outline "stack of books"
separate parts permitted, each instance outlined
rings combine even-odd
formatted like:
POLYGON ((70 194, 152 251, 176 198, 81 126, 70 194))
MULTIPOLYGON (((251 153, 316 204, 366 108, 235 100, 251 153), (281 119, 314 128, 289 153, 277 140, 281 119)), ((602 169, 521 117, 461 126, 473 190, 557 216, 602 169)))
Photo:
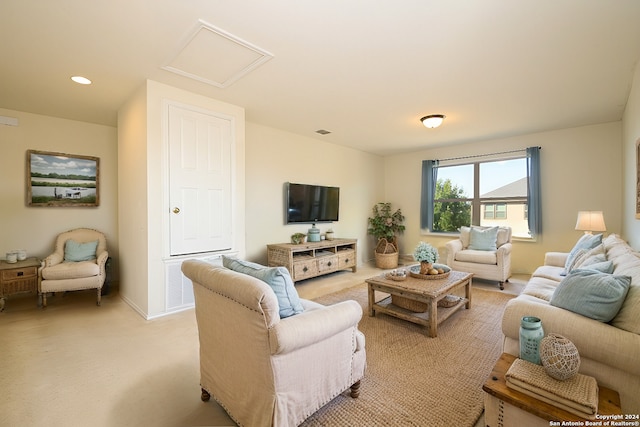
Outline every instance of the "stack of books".
POLYGON ((586 419, 594 419, 598 409, 598 386, 595 378, 581 374, 577 374, 573 377, 563 381, 555 379, 548 375, 543 366, 537 365, 522 359, 516 359, 508 370, 505 376, 507 387, 525 394, 577 415, 586 419))

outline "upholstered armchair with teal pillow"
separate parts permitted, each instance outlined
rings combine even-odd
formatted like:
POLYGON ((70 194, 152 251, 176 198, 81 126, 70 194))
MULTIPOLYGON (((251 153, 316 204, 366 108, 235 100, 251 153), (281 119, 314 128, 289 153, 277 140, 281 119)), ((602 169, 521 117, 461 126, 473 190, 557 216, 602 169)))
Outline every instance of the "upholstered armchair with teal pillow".
POLYGON ((511 272, 512 230, 508 227, 461 227, 459 238, 446 243, 447 255, 447 265, 455 270, 473 273, 475 277, 487 280, 497 281, 501 290, 504 289, 504 282, 508 282, 511 272))
POLYGON ((92 289, 97 289, 97 305, 101 304, 101 292, 106 276, 105 268, 108 257, 105 235, 97 230, 83 228, 79 228, 59 234, 56 239, 54 252, 45 258, 39 271, 39 294, 42 299, 43 308, 47 306, 47 294, 51 293, 92 289))
POLYGON ((327 403, 342 393, 357 397, 366 366, 365 337, 357 328, 363 312, 357 301, 349 300, 326 306, 298 297, 286 269, 271 268, 226 257, 222 262, 230 267, 218 266, 198 260, 187 260, 182 263, 182 273, 193 282, 199 342, 201 400, 215 399, 238 425, 256 427, 283 426, 297 426, 327 403))

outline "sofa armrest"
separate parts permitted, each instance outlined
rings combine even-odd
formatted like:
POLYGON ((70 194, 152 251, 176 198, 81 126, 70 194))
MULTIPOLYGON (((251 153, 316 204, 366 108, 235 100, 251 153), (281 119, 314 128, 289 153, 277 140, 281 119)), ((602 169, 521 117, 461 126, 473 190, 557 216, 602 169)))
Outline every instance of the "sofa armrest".
POLYGON ((445 245, 445 246, 447 253, 447 265, 452 265, 453 262, 455 258, 455 254, 459 251, 463 249, 462 241, 459 239, 449 240, 445 245))
POLYGON ((323 340, 350 328, 357 328, 358 323, 362 317, 362 308, 356 301, 348 300, 319 309, 311 310, 280 320, 269 332, 269 338, 271 354, 279 354, 291 352, 295 350, 323 340))
POLYGON ((496 254, 498 259, 503 259, 509 255, 512 251, 512 243, 506 243, 497 248, 496 254))
POLYGON ((535 297, 523 294, 509 301, 504 312, 502 322, 502 331, 505 336, 517 341, 519 340, 519 330, 521 318, 525 316, 534 316, 541 319, 545 336, 551 333, 562 335, 572 341, 576 346, 581 356, 601 363, 605 365, 610 365, 635 375, 640 375, 640 366, 637 362, 637 355, 640 348, 640 336, 558 307, 552 306, 535 297))
POLYGON ((566 263, 569 253, 561 252, 547 252, 545 254, 544 265, 551 266, 560 267, 564 267, 566 263))
POLYGON ((43 260, 44 266, 45 268, 53 266, 59 264, 63 262, 63 256, 57 252, 54 253, 48 256, 43 260))

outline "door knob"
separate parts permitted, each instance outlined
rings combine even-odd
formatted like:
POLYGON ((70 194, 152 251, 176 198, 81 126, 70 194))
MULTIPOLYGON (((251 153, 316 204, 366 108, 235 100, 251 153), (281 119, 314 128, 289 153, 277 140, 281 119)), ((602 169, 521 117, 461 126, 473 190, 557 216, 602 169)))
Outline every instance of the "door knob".
POLYGON ((180 211, 181 210, 177 207, 174 207, 173 212, 174 214, 178 214, 180 211))

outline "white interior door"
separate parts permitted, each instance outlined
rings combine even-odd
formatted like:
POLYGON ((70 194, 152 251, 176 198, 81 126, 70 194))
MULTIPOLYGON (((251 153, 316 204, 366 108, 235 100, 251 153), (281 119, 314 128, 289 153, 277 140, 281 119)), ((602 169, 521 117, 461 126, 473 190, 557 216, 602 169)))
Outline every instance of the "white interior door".
POLYGON ((169 105, 169 118, 168 122, 169 144, 170 256, 232 249, 232 218, 231 171, 232 126, 231 120, 217 116, 213 113, 191 110, 177 105, 169 105))

